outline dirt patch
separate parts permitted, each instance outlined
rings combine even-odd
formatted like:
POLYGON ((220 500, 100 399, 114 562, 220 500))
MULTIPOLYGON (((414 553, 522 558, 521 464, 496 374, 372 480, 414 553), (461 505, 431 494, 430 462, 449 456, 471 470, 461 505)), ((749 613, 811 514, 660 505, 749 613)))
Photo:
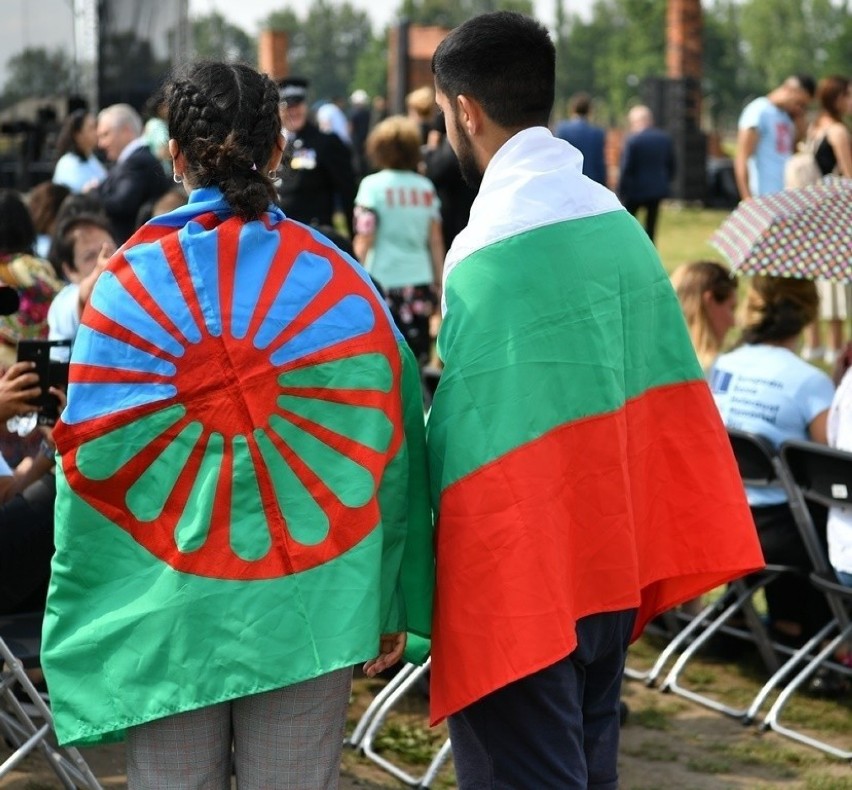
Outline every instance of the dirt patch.
MULTIPOLYGON (((763 732, 755 725, 749 726, 676 695, 663 693, 638 681, 625 680, 623 696, 631 711, 622 733, 620 756, 621 787, 625 790, 658 790, 671 788, 695 790, 762 790, 779 787, 788 790, 852 790, 852 765, 770 732, 763 732)), ((376 746, 385 757, 413 775, 420 776, 446 737, 446 729, 425 727, 427 700, 416 690, 401 700, 376 738, 376 746)), ((735 665, 699 659, 684 677, 685 685, 718 696, 735 705, 746 706, 758 689, 762 675, 756 662, 745 660, 735 665)), ((803 698, 790 707, 789 720, 800 724, 815 723, 820 734, 845 748, 852 748, 852 696, 847 695, 843 700, 826 701, 803 698)), ((341 779, 341 790, 379 790, 403 787, 402 783, 352 749, 344 749, 341 779)), ((12 775, 0 781, 0 787, 10 790, 50 790, 61 787, 42 755, 32 755, 12 775)), ((82 753, 105 788, 126 788, 122 745, 84 749, 82 753)), ((349 729, 382 686, 382 682, 358 678, 354 683, 349 729)), ((654 655, 655 645, 643 640, 632 649, 631 662, 640 665, 654 655)), ((456 787, 450 761, 432 785, 439 790, 456 787)), ((0 762, 8 755, 8 749, 0 740, 0 762)))

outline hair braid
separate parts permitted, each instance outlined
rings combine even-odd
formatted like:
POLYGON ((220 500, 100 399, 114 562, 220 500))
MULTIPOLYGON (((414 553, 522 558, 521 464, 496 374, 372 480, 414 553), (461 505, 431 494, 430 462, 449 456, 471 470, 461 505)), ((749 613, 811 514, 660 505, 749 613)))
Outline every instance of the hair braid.
POLYGON ((245 65, 205 62, 191 65, 185 75, 173 79, 167 92, 169 111, 169 133, 177 142, 187 161, 187 174, 193 184, 200 186, 218 186, 236 214, 246 219, 257 219, 275 197, 275 191, 266 172, 268 160, 280 133, 277 91, 272 81, 245 65))

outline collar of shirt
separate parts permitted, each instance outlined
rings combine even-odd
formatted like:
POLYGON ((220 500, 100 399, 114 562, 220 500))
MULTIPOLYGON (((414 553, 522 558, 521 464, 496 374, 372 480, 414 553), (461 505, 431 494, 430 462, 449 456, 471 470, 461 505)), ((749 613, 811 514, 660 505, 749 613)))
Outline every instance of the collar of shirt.
POLYGON ((138 137, 129 142, 121 152, 116 162, 116 165, 122 163, 139 148, 144 146, 145 144, 141 137, 138 137))

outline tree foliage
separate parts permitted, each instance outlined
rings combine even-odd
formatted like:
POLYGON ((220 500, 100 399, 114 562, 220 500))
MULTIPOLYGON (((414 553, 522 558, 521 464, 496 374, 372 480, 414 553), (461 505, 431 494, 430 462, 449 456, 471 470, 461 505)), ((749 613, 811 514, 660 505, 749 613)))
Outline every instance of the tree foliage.
POLYGON ((199 58, 217 59, 252 64, 257 64, 257 40, 241 28, 228 22, 220 13, 214 11, 207 15, 196 17, 192 20, 192 35, 194 55, 199 58))
POLYGON ((314 0, 306 16, 302 20, 289 10, 273 12, 267 19, 266 26, 271 29, 287 31, 289 38, 288 56, 291 73, 306 77, 311 81, 311 95, 316 99, 348 95, 361 53, 369 48, 374 39, 370 18, 366 12, 360 11, 347 2, 341 4, 333 3, 328 0, 314 0))
POLYGON ((38 98, 59 96, 69 93, 74 89, 73 78, 73 65, 67 52, 60 48, 50 50, 39 47, 30 47, 9 58, 6 64, 7 76, 3 91, 2 105, 7 106, 25 98, 38 98))
MULTIPOLYGON (((747 46, 745 53, 748 64, 756 70, 767 88, 780 84, 787 75, 797 73, 824 74, 831 52, 844 27, 844 18, 848 21, 848 11, 829 0, 745 0, 742 5, 740 28, 747 46)), ((847 67, 850 51, 847 45, 847 67)))

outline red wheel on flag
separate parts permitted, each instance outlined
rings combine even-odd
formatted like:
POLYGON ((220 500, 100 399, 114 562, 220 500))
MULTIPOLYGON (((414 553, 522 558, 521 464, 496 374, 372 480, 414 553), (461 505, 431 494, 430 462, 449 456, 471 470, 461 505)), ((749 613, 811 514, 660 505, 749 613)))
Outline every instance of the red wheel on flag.
MULTIPOLYGON (((240 579, 273 578, 310 569, 352 548, 376 527, 380 518, 375 494, 388 459, 401 443, 398 343, 380 301, 362 273, 300 226, 287 222, 274 229, 257 224, 251 243, 225 232, 231 219, 210 234, 211 252, 237 264, 220 268, 213 288, 188 263, 176 233, 162 239, 162 266, 150 266, 153 244, 137 257, 132 246, 121 264, 102 275, 77 339, 70 378, 69 405, 57 432, 77 448, 63 456, 63 468, 71 488, 97 511, 128 532, 136 542, 177 570, 201 576, 240 579)), ((185 234, 203 233, 203 227, 190 225, 185 234)))

